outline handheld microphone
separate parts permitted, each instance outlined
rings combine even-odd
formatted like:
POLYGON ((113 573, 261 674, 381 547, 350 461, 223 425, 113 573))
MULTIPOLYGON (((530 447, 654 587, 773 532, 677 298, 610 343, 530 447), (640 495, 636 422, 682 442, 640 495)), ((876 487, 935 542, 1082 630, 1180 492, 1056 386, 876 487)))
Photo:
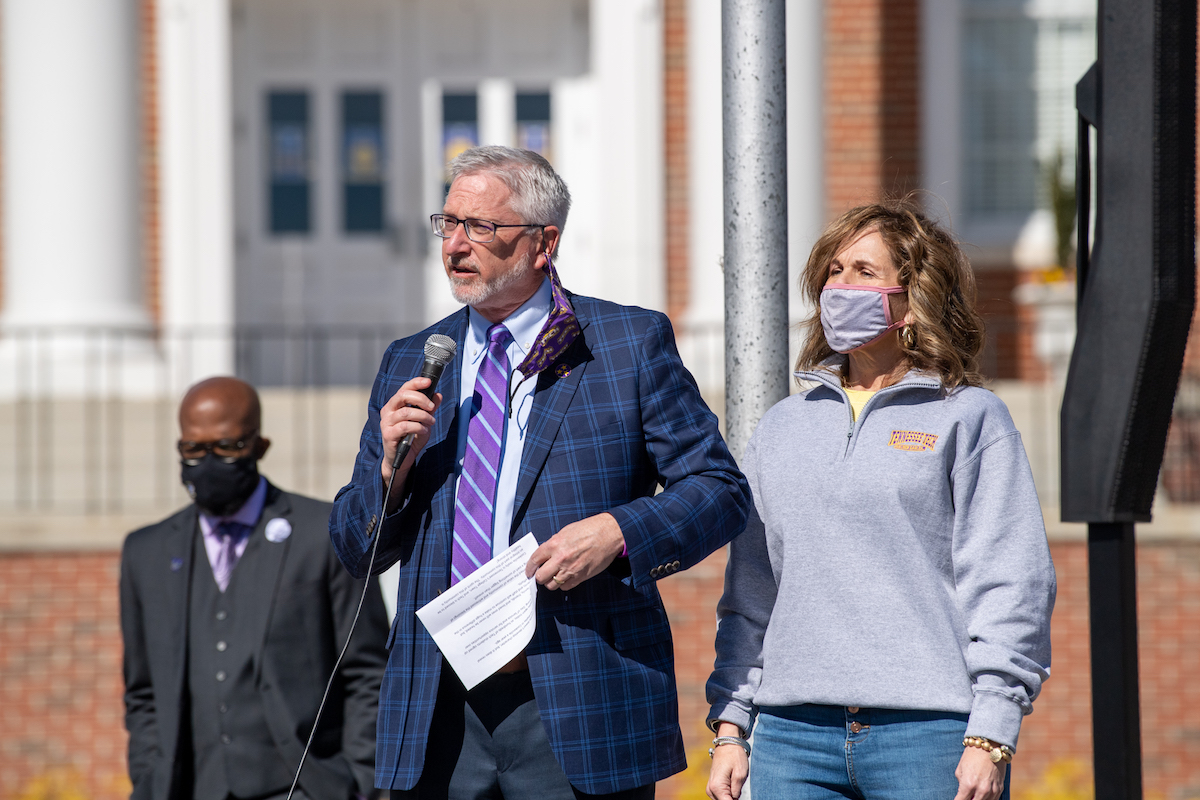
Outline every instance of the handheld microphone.
MULTIPOLYGON (((456 342, 449 337, 441 334, 432 334, 427 340, 424 346, 425 360, 419 376, 429 378, 431 382, 429 387, 421 392, 427 397, 432 399, 438 381, 444 369, 455 356, 457 348, 456 342)), ((392 470, 397 470, 411 449, 416 434, 408 434, 400 440, 392 466, 392 470)))

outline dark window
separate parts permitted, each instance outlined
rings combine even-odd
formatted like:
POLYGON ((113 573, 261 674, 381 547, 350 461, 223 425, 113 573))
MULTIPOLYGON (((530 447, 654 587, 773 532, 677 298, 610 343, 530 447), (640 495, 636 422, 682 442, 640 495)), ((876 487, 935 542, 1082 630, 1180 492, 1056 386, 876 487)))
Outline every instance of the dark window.
POLYGON ((308 233, 311 229, 311 198, 310 159, 311 145, 309 99, 307 92, 291 91, 287 92, 273 91, 267 97, 269 172, 268 178, 269 226, 270 233, 308 233))
POLYGON ((516 95, 517 146, 537 152, 549 161, 551 157, 551 146, 550 131, 551 119, 550 96, 549 92, 523 92, 516 95))
POLYGON ((384 104, 382 93, 375 91, 353 91, 342 94, 342 164, 343 186, 343 228, 346 233, 377 233, 383 231, 385 214, 385 189, 384 172, 385 156, 383 118, 384 104))
MULTIPOLYGON (((464 151, 479 144, 478 104, 476 93, 448 93, 443 95, 443 161, 447 164, 455 157, 464 151)), ((449 177, 447 172, 444 188, 444 194, 449 191, 449 177)))

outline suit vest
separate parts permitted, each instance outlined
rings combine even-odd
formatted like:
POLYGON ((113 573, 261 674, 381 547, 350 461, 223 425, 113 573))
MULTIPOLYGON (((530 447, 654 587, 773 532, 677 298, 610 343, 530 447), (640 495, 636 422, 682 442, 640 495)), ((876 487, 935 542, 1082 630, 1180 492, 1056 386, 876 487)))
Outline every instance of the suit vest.
POLYGON ((189 611, 188 642, 188 684, 193 750, 194 800, 223 800, 230 795, 244 799, 288 791, 293 776, 278 751, 265 717, 264 708, 258 689, 256 655, 262 642, 250 641, 252 634, 246 630, 250 615, 237 612, 254 602, 253 589, 244 577, 251 571, 241 568, 244 561, 255 557, 255 541, 250 541, 223 594, 218 588, 205 550, 203 535, 196 534, 189 611))

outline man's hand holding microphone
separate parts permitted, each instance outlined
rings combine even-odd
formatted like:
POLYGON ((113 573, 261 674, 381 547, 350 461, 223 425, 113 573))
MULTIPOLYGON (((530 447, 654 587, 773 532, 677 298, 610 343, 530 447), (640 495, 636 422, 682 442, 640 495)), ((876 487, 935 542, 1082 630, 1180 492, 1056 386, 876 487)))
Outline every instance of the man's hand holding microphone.
MULTIPOLYGON (((444 368, 453 359, 458 345, 449 337, 435 333, 427 339, 424 349, 425 361, 420 375, 407 381, 380 409, 380 426, 384 455, 381 465, 381 476, 385 486, 390 487, 394 477, 399 478, 400 486, 404 484, 417 455, 428 441, 434 422, 434 413, 444 397, 434 390, 444 368)), ((386 513, 391 513, 399 505, 402 492, 389 493, 386 513)))

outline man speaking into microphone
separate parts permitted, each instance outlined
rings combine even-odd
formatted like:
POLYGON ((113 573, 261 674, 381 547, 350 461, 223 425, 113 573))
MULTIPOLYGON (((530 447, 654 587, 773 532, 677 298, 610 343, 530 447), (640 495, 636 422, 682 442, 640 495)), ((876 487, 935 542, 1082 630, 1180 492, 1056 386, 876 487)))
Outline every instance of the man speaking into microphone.
POLYGON ((566 185, 542 156, 526 150, 479 146, 450 162, 451 184, 442 211, 431 218, 453 295, 466 308, 387 348, 370 399, 353 478, 336 498, 329 525, 336 552, 353 575, 366 576, 374 535, 380 537, 373 572, 401 563, 396 615, 381 693, 375 783, 396 798, 651 798, 655 782, 684 769, 669 625, 655 581, 697 563, 743 530, 750 494, 693 379, 681 362, 668 318, 659 313, 571 294, 563 289, 553 264, 571 200, 566 185), (414 613, 531 531, 539 544, 525 569, 537 582, 535 634, 523 653, 468 692, 414 613), (458 348, 436 384, 422 376, 426 343, 433 334, 449 337, 458 348), (412 444, 392 475, 398 444, 409 436, 412 444))

